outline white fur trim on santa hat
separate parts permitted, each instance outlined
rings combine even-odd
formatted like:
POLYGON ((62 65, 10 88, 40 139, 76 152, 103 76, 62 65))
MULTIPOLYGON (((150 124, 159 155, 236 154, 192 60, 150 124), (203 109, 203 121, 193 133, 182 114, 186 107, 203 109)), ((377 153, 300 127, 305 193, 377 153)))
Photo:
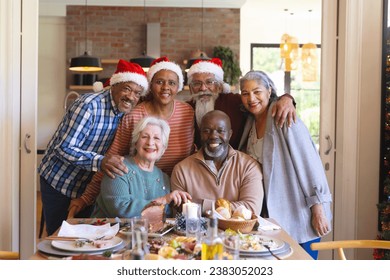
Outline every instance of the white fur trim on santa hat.
POLYGON ((118 83, 125 82, 133 82, 143 87, 143 92, 142 96, 146 94, 148 90, 148 82, 145 76, 137 73, 129 72, 119 72, 121 73, 116 73, 111 76, 110 80, 110 84, 111 86, 118 83))
POLYGON ((172 71, 176 73, 179 79, 179 87, 178 91, 180 91, 183 89, 184 79, 183 75, 182 70, 179 65, 173 62, 167 61, 161 61, 151 66, 148 72, 147 71, 147 76, 149 83, 152 81, 153 77, 158 71, 163 70, 168 70, 172 71))
POLYGON ((93 83, 93 91, 95 92, 99 92, 103 90, 103 83, 101 81, 97 81, 93 83))
POLYGON ((223 85, 223 91, 221 92, 226 93, 230 93, 231 92, 231 88, 229 84, 224 82, 223 85))
POLYGON ((196 73, 211 73, 215 75, 215 79, 219 81, 219 82, 223 82, 224 72, 222 68, 214 63, 210 62, 206 61, 201 61, 192 65, 189 70, 187 74, 187 76, 190 82, 192 79, 192 75, 196 73))

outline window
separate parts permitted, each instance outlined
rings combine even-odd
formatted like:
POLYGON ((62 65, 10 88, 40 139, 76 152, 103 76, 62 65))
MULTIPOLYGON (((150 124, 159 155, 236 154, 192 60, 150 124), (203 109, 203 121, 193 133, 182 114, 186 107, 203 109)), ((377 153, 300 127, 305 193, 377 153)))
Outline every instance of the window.
MULTIPOLYGON (((308 128, 314 142, 318 148, 319 142, 320 105, 320 81, 319 76, 321 48, 317 45, 318 66, 317 73, 317 81, 313 82, 305 82, 302 78, 302 68, 299 60, 297 69, 290 72, 284 72, 284 61, 280 56, 279 44, 251 44, 251 69, 256 70, 261 70, 266 72, 274 82, 277 88, 278 95, 282 95, 284 92, 288 92, 293 95, 297 105, 297 113, 308 128)), ((299 58, 301 51, 301 47, 299 50, 299 58)))

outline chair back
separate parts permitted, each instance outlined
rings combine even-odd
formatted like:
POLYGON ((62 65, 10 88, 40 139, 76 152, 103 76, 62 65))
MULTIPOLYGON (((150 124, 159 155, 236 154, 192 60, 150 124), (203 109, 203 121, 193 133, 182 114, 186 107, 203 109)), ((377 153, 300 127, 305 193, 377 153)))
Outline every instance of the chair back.
POLYGON ((340 260, 346 260, 346 255, 345 257, 344 249, 351 248, 355 249, 360 248, 384 249, 390 249, 390 241, 382 240, 344 240, 340 241, 333 241, 313 243, 311 245, 311 250, 337 250, 340 260))
POLYGON ((0 260, 18 260, 19 258, 19 254, 18 252, 6 251, 0 251, 0 260))

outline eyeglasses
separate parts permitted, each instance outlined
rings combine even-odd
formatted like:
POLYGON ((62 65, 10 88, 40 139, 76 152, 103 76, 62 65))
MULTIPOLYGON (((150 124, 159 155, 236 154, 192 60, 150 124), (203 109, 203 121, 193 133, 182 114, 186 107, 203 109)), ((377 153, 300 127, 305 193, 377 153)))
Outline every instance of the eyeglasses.
POLYGON ((133 93, 134 94, 136 98, 140 98, 141 94, 142 96, 142 91, 140 91, 136 90, 129 86, 125 86, 123 87, 122 87, 121 91, 126 93, 127 94, 133 93))
POLYGON ((170 87, 173 88, 171 87, 175 87, 179 84, 177 82, 172 80, 169 80, 165 81, 167 80, 157 79, 159 80, 155 80, 153 83, 157 85, 161 86, 165 84, 166 84, 170 87))
POLYGON ((208 88, 211 88, 219 82, 215 80, 206 80, 205 82, 201 81, 193 81, 192 80, 191 85, 193 89, 197 90, 201 88, 203 84, 208 88))

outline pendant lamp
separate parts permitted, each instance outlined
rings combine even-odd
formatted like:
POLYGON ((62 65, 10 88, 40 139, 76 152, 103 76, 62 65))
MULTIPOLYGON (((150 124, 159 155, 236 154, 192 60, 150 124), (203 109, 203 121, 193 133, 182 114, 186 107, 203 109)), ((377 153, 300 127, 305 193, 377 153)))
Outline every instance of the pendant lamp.
POLYGON ((280 57, 283 58, 288 58, 290 50, 290 36, 286 33, 282 35, 280 45, 280 57))
POLYGON ((143 69, 146 73, 148 71, 152 63, 155 59, 156 58, 147 55, 146 52, 146 44, 147 32, 146 13, 146 1, 144 0, 144 22, 145 36, 144 49, 142 55, 138 57, 130 59, 130 62, 139 64, 143 69))
POLYGON ((299 55, 299 45, 296 37, 289 36, 288 34, 283 34, 281 41, 280 48, 280 55, 285 61, 285 71, 297 70, 297 63, 299 55))
POLYGON ((203 27, 204 19, 204 9, 203 0, 202 1, 202 15, 201 20, 202 18, 201 27, 201 46, 200 50, 198 49, 195 53, 195 55, 191 55, 193 56, 187 61, 185 71, 188 72, 190 67, 192 66, 195 61, 200 60, 211 60, 203 50, 203 33, 204 25, 203 27))
MULTIPOLYGON (((310 42, 305 44, 302 47, 301 57, 302 65, 302 80, 308 82, 312 82, 317 81, 318 72, 318 63, 317 48, 316 44, 310 42)), ((309 14, 309 27, 310 29, 311 23, 311 14, 312 10, 308 10, 309 14)), ((311 34, 310 30, 309 30, 309 34, 311 34)))
POLYGON ((302 46, 302 53, 301 57, 302 65, 302 77, 303 81, 316 81, 317 79, 318 60, 317 53, 317 47, 315 44, 311 43, 307 43, 302 46))
POLYGON ((87 4, 87 0, 85 2, 84 24, 85 22, 85 51, 83 55, 77 57, 73 57, 70 62, 70 65, 69 70, 73 71, 84 72, 94 72, 101 71, 103 70, 100 59, 97 57, 90 56, 87 50, 87 15, 88 17, 87 9, 88 5, 87 4))
POLYGON ((205 52, 198 50, 195 53, 198 55, 193 55, 192 58, 187 61, 186 67, 185 71, 188 72, 190 68, 194 63, 195 61, 200 60, 210 60, 210 59, 205 52))
MULTIPOLYGON (((280 57, 284 59, 285 70, 286 72, 290 72, 292 70, 296 70, 298 65, 299 51, 299 46, 297 38, 289 35, 290 34, 284 33, 281 38, 280 47, 280 57)), ((287 13, 288 12, 288 8, 283 10, 287 13)), ((291 16, 294 13, 290 13, 291 16)))

